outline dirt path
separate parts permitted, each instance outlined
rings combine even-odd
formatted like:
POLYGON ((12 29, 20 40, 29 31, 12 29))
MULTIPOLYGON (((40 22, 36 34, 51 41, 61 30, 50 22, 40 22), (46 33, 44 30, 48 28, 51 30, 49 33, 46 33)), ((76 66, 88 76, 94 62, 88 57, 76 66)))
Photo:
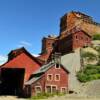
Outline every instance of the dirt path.
POLYGON ((0 100, 25 100, 27 99, 19 98, 18 98, 14 96, 0 96, 0 100))

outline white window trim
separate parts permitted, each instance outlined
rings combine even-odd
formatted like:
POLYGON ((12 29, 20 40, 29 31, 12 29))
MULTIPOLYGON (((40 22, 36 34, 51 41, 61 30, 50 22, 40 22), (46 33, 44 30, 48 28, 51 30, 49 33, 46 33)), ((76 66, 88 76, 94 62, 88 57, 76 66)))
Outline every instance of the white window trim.
POLYGON ((60 81, 60 74, 55 74, 55 81, 60 81), (56 79, 56 75, 59 75, 59 80, 56 79))
POLYGON ((56 67, 56 63, 55 65, 55 69, 60 69, 60 63, 58 68, 56 67))
POLYGON ((36 94, 37 92, 36 88, 39 87, 41 90, 42 93, 42 86, 35 86, 35 90, 36 94))
POLYGON ((56 87, 56 91, 58 89, 57 85, 47 85, 45 87, 45 92, 47 93, 47 88, 46 87, 49 86, 51 87, 51 94, 52 92, 53 94, 52 89, 53 86, 56 87))
POLYGON ((52 81, 53 79, 53 74, 47 74, 47 81, 52 81), (48 76, 51 75, 51 80, 49 80, 48 76))
POLYGON ((67 93, 67 87, 61 87, 61 94, 63 92, 62 89, 64 88, 66 91, 67 93))

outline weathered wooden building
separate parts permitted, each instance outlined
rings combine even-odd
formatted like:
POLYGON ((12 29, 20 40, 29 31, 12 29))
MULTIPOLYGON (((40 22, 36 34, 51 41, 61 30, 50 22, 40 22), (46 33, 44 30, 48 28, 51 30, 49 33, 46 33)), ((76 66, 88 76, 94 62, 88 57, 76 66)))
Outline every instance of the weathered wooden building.
POLYGON ((92 36, 93 35, 97 33, 100 33, 100 23, 95 22, 93 18, 90 16, 81 12, 72 11, 68 13, 67 13, 63 16, 61 17, 60 26, 60 34, 64 34, 64 33, 66 30, 69 31, 73 29, 73 28, 78 26, 79 27, 84 31, 90 35, 92 36))
POLYGON ((52 62, 49 63, 44 65, 38 70, 34 73, 32 75, 30 80, 25 83, 25 95, 28 96, 33 96, 38 94, 39 93, 54 93, 61 92, 65 93, 68 92, 68 78, 69 72, 63 65, 52 62))
MULTIPOLYGON (((62 56, 71 52, 74 52, 75 49, 80 48, 91 45, 91 41, 92 39, 91 35, 90 35, 76 24, 75 23, 77 19, 80 15, 80 13, 73 13, 73 12, 69 14, 64 16, 61 18, 60 27, 60 33, 58 37, 52 36, 44 37, 42 41, 42 49, 40 55, 37 57, 35 57, 28 52, 25 48, 15 49, 17 50, 12 50, 8 55, 8 61, 0 67, 0 74, 1 80, 0 89, 0 93, 11 94, 22 94, 30 96, 35 95, 38 93, 43 92, 51 92, 49 93, 56 92, 65 92, 68 90, 69 82, 68 84, 69 76, 68 78, 69 73, 68 71, 61 63, 59 64, 52 62, 52 53, 53 55, 56 51, 57 52, 61 53, 61 57, 62 56)), ((91 20, 91 18, 90 17, 86 17, 85 19, 85 23, 88 18, 90 19, 89 24, 91 20)), ((86 15, 82 15, 80 16, 84 16, 86 15)))
POLYGON ((30 77, 30 75, 41 67, 41 63, 33 56, 24 48, 19 48, 21 49, 12 50, 8 55, 8 61, 4 64, 1 66, 0 67, 0 74, 1 80, 0 89, 0 93, 9 94, 18 94, 22 92, 24 85, 24 84, 30 77))
POLYGON ((70 53, 68 52, 73 52, 75 49, 89 46, 91 45, 91 41, 92 39, 90 35, 89 35, 85 32, 81 30, 75 30, 71 32, 68 34, 67 32, 67 35, 63 36, 61 35, 56 43, 57 52, 59 52, 63 54, 70 53))

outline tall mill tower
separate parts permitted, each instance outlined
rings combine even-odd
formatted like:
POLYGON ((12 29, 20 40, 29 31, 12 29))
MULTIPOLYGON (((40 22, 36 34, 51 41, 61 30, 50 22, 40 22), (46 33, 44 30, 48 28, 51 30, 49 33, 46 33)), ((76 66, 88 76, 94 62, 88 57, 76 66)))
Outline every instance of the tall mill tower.
POLYGON ((60 35, 63 35, 69 33, 73 28, 77 28, 77 27, 82 29, 82 30, 86 32, 90 35, 97 34, 97 33, 100 34, 100 24, 94 21, 93 21, 92 17, 89 16, 80 12, 71 11, 73 12, 69 12, 69 13, 64 15, 64 16, 61 17, 60 24, 60 35))
POLYGON ((52 35, 47 36, 49 37, 44 37, 42 40, 42 49, 41 53, 47 53, 52 52, 53 48, 53 44, 55 43, 56 39, 56 37, 52 35))

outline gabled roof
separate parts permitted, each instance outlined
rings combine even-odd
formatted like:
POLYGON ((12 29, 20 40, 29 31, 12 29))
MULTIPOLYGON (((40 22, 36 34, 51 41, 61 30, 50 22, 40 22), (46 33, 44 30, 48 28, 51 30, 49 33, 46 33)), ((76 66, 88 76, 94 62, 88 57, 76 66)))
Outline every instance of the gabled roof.
POLYGON ((30 85, 38 80, 42 77, 43 73, 45 72, 54 65, 53 63, 49 63, 47 64, 42 66, 40 69, 33 73, 33 75, 37 74, 42 73, 42 74, 37 76, 32 76, 34 77, 29 80, 30 81, 25 82, 25 85, 30 85))
POLYGON ((19 48, 18 48, 14 50, 12 50, 7 54, 10 55, 12 53, 21 51, 25 51, 27 50, 23 47, 19 48))
MULTIPOLYGON (((14 52, 18 52, 23 51, 16 56, 15 57, 15 58, 24 52, 25 54, 29 56, 32 60, 36 61, 39 65, 43 65, 42 64, 37 58, 32 55, 23 47, 21 48, 20 48, 10 51, 11 52, 7 55, 9 55, 14 52)), ((8 63, 8 62, 13 61, 14 57, 13 59, 9 61, 9 59, 7 62, 0 66, 1 67, 8 63)))
POLYGON ((32 75, 35 75, 35 74, 40 74, 40 75, 37 76, 33 76, 33 78, 31 78, 29 81, 25 82, 25 85, 30 85, 38 80, 41 78, 44 72, 45 72, 54 65, 54 63, 49 63, 42 66, 41 68, 32 74, 32 75), (42 73, 42 74, 41 74, 42 73))
MULTIPOLYGON (((34 74, 44 73, 49 69, 55 65, 56 64, 52 61, 53 62, 49 62, 49 63, 42 66, 41 67, 40 69, 33 73, 34 74)), ((67 67, 65 67, 61 64, 60 63, 61 67, 62 67, 66 70, 65 71, 69 73, 69 71, 65 68, 67 67)))
POLYGON ((46 72, 47 70, 53 66, 54 66, 54 63, 50 62, 50 63, 43 65, 40 69, 33 73, 33 74, 37 74, 46 72))
POLYGON ((38 80, 43 76, 41 75, 37 77, 35 77, 24 83, 26 84, 23 85, 30 85, 38 80))
MULTIPOLYGON (((37 76, 32 76, 34 77, 29 80, 30 81, 25 82, 25 85, 30 85, 38 80, 42 77, 43 73, 44 73, 55 65, 55 63, 53 62, 49 62, 49 63, 42 66, 41 67, 40 69, 33 73, 33 75, 41 74, 37 76)), ((61 63, 61 67, 68 73, 70 72, 65 68, 67 67, 64 67, 61 63)))

